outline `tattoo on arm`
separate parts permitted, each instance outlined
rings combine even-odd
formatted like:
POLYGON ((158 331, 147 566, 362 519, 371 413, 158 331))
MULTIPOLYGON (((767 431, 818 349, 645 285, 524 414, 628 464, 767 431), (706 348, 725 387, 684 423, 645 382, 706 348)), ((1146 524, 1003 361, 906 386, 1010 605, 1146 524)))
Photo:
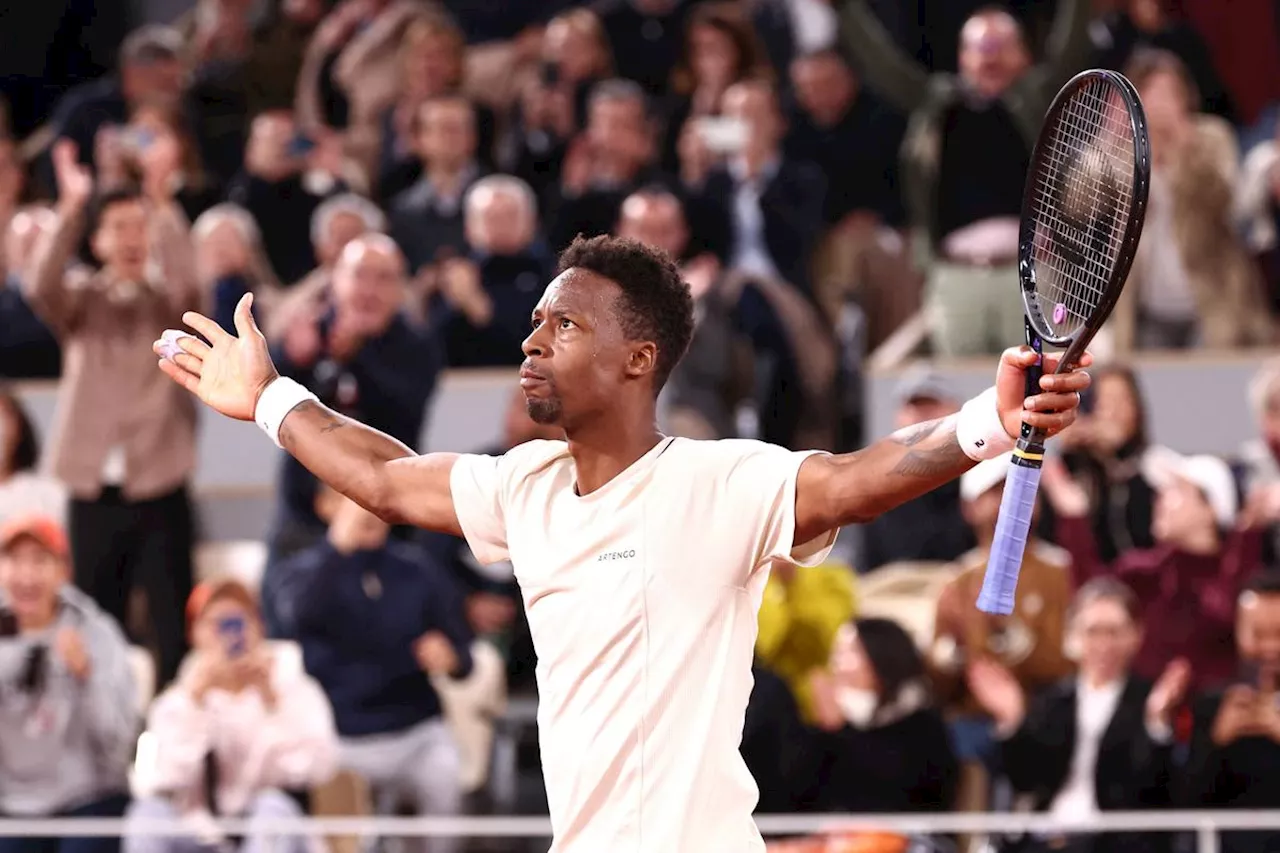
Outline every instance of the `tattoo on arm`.
POLYGON ((911 449, 900 459, 891 472, 896 475, 915 478, 934 478, 954 474, 958 466, 962 466, 968 460, 956 438, 954 418, 950 417, 927 422, 900 431, 890 437, 890 441, 911 449))

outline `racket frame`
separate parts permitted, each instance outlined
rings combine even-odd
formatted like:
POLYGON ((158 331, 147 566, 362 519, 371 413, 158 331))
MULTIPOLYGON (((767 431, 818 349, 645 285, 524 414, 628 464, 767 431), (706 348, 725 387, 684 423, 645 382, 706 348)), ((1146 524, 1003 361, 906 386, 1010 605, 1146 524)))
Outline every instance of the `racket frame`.
MULTIPOLYGON (((1076 74, 1058 92, 1046 113, 1033 152, 1023 196, 1023 215, 1020 223, 1018 264, 1021 296, 1024 304, 1025 343, 1039 355, 1035 365, 1026 372, 1026 397, 1040 393, 1044 344, 1067 349, 1057 364, 1056 373, 1068 372, 1075 367, 1090 342, 1111 314, 1121 294, 1138 247, 1144 224, 1150 183, 1150 145, 1145 114, 1137 90, 1125 76, 1111 70, 1091 69, 1076 74), (1124 101, 1134 141, 1133 189, 1129 212, 1113 269, 1099 302, 1080 329, 1070 336, 1056 336, 1047 321, 1036 290, 1036 267, 1033 254, 1037 221, 1026 214, 1035 208, 1039 169, 1051 153, 1047 142, 1059 131, 1058 119, 1076 92, 1097 79, 1106 79, 1124 101)), ((1013 454, 1013 465, 1039 468, 1044 458, 1044 433, 1024 423, 1013 454)))

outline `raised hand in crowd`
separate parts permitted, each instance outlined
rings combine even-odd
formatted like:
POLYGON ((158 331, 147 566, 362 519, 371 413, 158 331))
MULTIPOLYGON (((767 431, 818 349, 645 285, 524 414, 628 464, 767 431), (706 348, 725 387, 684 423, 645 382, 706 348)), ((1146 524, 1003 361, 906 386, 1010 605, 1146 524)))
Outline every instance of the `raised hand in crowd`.
POLYGON ((1271 484, 1255 488, 1247 496, 1238 519, 1238 526, 1244 529, 1251 529, 1280 523, 1280 484, 1271 484))
POLYGON ((1265 668, 1260 675, 1258 687, 1242 684, 1233 685, 1226 690, 1211 730, 1212 741, 1218 746, 1225 746, 1241 738, 1254 737, 1264 737, 1280 743, 1280 709, 1276 692, 1275 673, 1265 668))
POLYGON ((1145 707, 1145 719, 1148 727, 1167 730, 1171 729, 1173 716, 1185 699, 1192 675, 1192 668, 1187 660, 1179 658, 1170 662, 1165 668, 1149 693, 1145 707))
POLYGON ((696 188, 701 186, 717 161, 717 157, 707 144, 703 134, 699 131, 698 119, 689 119, 682 128, 677 145, 677 154, 679 161, 681 182, 687 187, 696 188))
POLYGON ((438 280, 441 294, 449 304, 466 316, 472 326, 483 327, 488 325, 493 315, 493 301, 484 289, 479 270, 473 262, 464 258, 450 258, 440 263, 438 280))
POLYGON ((320 358, 324 348, 324 342, 320 329, 321 308, 309 307, 307 311, 296 316, 286 327, 282 341, 285 354, 292 364, 301 368, 308 368, 314 365, 320 358))
POLYGON ((68 140, 64 139, 56 142, 51 153, 58 191, 58 206, 60 215, 77 215, 85 206, 93 195, 95 184, 93 175, 89 168, 78 162, 76 144, 68 140))
MULTIPOLYGON (((1086 490, 1072 475, 1061 458, 1053 456, 1045 459, 1042 468, 1040 484, 1046 498, 1057 514, 1063 517, 1078 518, 1087 515, 1090 509, 1090 501, 1086 490)), ((1070 433, 1074 432, 1074 427, 1066 432, 1070 433)))
POLYGON ((979 658, 970 664, 967 671, 967 682, 971 693, 977 701, 993 718, 1002 732, 1009 733, 1015 731, 1022 722, 1026 713, 1026 696, 1020 684, 1008 669, 988 659, 979 658))

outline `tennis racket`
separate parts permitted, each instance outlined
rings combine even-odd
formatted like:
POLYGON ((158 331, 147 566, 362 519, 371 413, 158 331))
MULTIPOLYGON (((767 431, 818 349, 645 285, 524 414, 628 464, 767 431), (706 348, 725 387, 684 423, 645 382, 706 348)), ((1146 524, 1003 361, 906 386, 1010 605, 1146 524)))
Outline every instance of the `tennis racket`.
MULTIPOLYGON (((1042 357, 1044 344, 1065 349, 1056 372, 1069 371, 1110 314, 1126 281, 1143 227, 1150 175, 1149 144, 1145 114, 1136 90, 1124 76, 1107 70, 1089 70, 1076 75, 1058 92, 1044 120, 1033 154, 1024 192, 1019 240, 1019 271, 1027 344, 1042 357)), ((1013 611, 1017 581, 1034 509, 1044 454, 1044 433, 1023 425, 1006 480, 995 535, 977 607, 987 613, 1008 614, 1013 611)), ((1026 396, 1039 393, 1042 359, 1027 374, 1026 396)))

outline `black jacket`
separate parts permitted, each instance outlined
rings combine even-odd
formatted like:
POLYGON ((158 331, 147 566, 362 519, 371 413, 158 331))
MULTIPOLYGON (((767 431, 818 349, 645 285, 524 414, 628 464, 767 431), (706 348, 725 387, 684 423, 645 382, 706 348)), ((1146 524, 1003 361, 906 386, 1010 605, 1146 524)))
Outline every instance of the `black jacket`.
MULTIPOLYGON (((1100 743, 1095 770, 1095 798, 1102 811, 1127 811, 1166 807, 1171 803, 1170 772, 1172 743, 1161 743, 1150 738, 1145 723, 1145 706, 1151 683, 1132 677, 1127 682, 1100 743)), ((1032 794, 1036 811, 1047 810, 1068 779, 1077 744, 1077 680, 1071 677, 1036 695, 1020 728, 1002 744, 1001 754, 1005 770, 1016 791, 1032 794)), ((1101 836, 1093 850, 1155 851, 1163 849, 1163 839, 1157 835, 1101 836)))

